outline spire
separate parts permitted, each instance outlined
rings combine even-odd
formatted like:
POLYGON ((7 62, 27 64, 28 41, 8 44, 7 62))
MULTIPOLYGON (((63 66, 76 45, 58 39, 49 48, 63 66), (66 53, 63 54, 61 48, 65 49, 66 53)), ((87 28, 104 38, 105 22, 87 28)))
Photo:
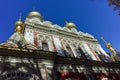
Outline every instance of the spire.
POLYGON ((22 32, 23 28, 23 22, 21 20, 21 15, 23 14, 20 13, 18 21, 16 21, 15 26, 15 31, 18 32, 22 32))
POLYGON ((101 38, 104 43, 105 43, 107 48, 113 53, 115 53, 115 51, 112 47, 112 45, 106 41, 102 36, 101 38))
POLYGON ((22 13, 20 13, 19 16, 19 21, 21 21, 22 15, 22 13))
POLYGON ((102 41, 106 43, 105 44, 109 43, 102 37, 101 36, 102 41))
POLYGON ((107 48, 111 51, 113 56, 111 56, 111 59, 115 62, 116 61, 120 61, 120 60, 116 54, 116 51, 115 50, 110 43, 108 43, 102 36, 101 38, 103 42, 105 42, 107 48))

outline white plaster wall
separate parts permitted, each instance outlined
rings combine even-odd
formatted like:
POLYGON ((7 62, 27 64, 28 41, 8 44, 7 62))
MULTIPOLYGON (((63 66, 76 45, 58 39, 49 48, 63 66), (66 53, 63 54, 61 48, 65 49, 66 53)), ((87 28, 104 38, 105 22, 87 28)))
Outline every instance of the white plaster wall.
POLYGON ((99 51, 101 51, 105 56, 109 56, 103 49, 99 44, 98 47, 99 51))
POLYGON ((75 50, 75 49, 71 44, 70 46, 72 51, 75 57, 78 55, 75 50))
POLYGON ((34 44, 34 39, 33 36, 34 38, 33 31, 32 29, 27 29, 26 27, 25 31, 24 36, 28 44, 34 44))
POLYGON ((50 51, 54 51, 53 48, 52 42, 48 41, 49 52, 50 51))
POLYGON ((54 36, 53 39, 53 40, 55 44, 55 46, 57 50, 57 52, 64 56, 66 55, 63 54, 62 47, 62 46, 60 42, 59 38, 54 36))
POLYGON ((87 44, 83 44, 84 48, 89 55, 90 55, 93 60, 96 60, 95 56, 93 54, 87 44))

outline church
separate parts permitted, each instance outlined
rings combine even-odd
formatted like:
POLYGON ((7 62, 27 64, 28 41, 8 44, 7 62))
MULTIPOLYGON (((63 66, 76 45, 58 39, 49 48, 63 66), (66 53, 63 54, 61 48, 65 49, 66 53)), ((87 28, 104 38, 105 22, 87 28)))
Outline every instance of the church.
POLYGON ((77 26, 72 22, 67 22, 66 21, 65 26, 62 27, 57 24, 55 24, 50 21, 44 20, 42 15, 39 12, 35 11, 31 11, 22 23, 21 18, 15 23, 15 29, 9 39, 2 43, 0 43, 0 80, 120 80, 120 66, 119 62, 116 62, 112 61, 111 57, 107 54, 98 42, 97 39, 95 39, 93 35, 77 30, 77 26))

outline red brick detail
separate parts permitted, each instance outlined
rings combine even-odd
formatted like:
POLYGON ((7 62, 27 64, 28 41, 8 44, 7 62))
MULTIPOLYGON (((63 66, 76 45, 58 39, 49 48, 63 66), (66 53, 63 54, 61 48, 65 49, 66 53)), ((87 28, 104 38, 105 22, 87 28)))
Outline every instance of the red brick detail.
POLYGON ((65 80, 69 78, 72 78, 78 80, 82 80, 80 79, 84 80, 88 80, 87 79, 83 72, 79 73, 80 72, 61 72, 58 80, 65 80))

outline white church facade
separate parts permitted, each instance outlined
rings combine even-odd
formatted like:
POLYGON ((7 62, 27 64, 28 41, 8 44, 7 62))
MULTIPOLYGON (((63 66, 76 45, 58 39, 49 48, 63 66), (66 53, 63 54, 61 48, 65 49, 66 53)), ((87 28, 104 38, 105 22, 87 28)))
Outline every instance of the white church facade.
POLYGON ((23 23, 20 18, 15 24, 15 31, 11 37, 6 41, 0 44, 0 72, 1 80, 102 80, 102 78, 110 78, 110 80, 117 80, 118 77, 120 79, 119 75, 120 75, 119 70, 120 72, 120 65, 116 63, 113 63, 110 57, 104 50, 95 38, 91 34, 82 32, 77 30, 77 26, 72 22, 66 22, 65 26, 63 27, 60 26, 49 21, 43 19, 43 17, 40 13, 36 11, 31 11, 28 15, 24 21, 24 23, 23 23))

